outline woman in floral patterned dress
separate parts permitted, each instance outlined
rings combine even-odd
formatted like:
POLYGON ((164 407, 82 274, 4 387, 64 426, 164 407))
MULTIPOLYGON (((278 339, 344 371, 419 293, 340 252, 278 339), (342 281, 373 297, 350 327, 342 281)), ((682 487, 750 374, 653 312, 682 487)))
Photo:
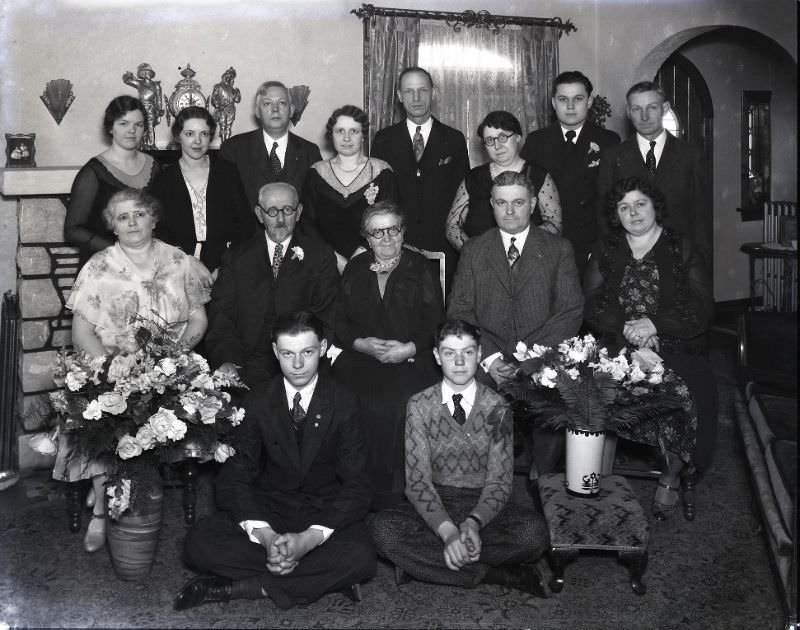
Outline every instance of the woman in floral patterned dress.
POLYGON ((696 445, 694 431, 678 431, 665 426, 659 435, 648 422, 633 430, 640 432, 637 441, 660 444, 668 440, 680 457, 673 457, 657 488, 655 504, 656 518, 665 519, 678 501, 679 473, 685 462, 704 470, 710 461, 716 433, 717 395, 712 371, 707 358, 706 333, 712 313, 713 299, 708 268, 690 240, 662 225, 666 210, 662 193, 647 182, 634 177, 616 181, 606 200, 607 217, 614 231, 593 251, 584 278, 584 291, 586 295, 585 320, 591 329, 602 335, 610 350, 619 346, 648 347, 655 350, 688 387, 697 409, 696 445))
MULTIPOLYGON (((66 305, 73 312, 72 339, 76 349, 97 357, 121 351, 134 351, 137 346, 134 336, 134 322, 136 317, 157 321, 190 349, 202 338, 207 326, 205 306, 210 294, 210 275, 202 263, 178 249, 152 238, 152 233, 158 219, 159 203, 147 193, 136 189, 125 189, 113 195, 103 213, 105 223, 118 239, 115 244, 95 254, 81 270, 66 305)), ((88 460, 72 453, 70 436, 61 434, 53 474, 54 478, 71 482, 83 479, 92 479, 94 495, 93 515, 84 542, 87 552, 97 551, 105 542, 104 468, 100 462, 88 460)))

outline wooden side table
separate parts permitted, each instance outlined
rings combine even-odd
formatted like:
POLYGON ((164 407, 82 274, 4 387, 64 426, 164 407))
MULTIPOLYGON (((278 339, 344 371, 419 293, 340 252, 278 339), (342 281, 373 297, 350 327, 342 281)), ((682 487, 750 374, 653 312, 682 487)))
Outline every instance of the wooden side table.
POLYGON ((549 558, 554 577, 549 586, 553 592, 560 592, 564 585, 564 570, 566 565, 577 557, 579 551, 592 549, 617 552, 620 560, 629 566, 632 590, 638 595, 644 595, 646 588, 642 580, 647 565, 649 534, 649 525, 643 509, 627 480, 619 475, 610 475, 602 477, 600 493, 594 498, 575 497, 566 493, 564 473, 540 475, 538 483, 545 519, 548 524, 551 542, 549 558))

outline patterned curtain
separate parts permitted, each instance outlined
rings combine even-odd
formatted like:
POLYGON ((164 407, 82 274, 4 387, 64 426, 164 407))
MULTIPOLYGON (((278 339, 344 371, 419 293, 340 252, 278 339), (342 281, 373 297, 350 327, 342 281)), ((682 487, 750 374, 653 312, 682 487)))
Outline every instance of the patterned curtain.
POLYGON ((467 139, 470 158, 472 166, 485 162, 488 158, 476 133, 477 126, 491 110, 507 110, 519 118, 524 134, 550 123, 550 87, 558 71, 558 29, 554 27, 508 25, 496 34, 487 29, 463 28, 458 34, 446 23, 424 19, 419 28, 419 65, 431 71, 435 84, 433 112, 442 122, 462 131, 467 139))
POLYGON ((404 68, 417 65, 420 20, 415 18, 373 16, 369 21, 365 32, 364 57, 364 89, 366 110, 369 116, 370 128, 370 142, 378 130, 391 125, 400 120, 401 114, 396 97, 397 77, 404 68))

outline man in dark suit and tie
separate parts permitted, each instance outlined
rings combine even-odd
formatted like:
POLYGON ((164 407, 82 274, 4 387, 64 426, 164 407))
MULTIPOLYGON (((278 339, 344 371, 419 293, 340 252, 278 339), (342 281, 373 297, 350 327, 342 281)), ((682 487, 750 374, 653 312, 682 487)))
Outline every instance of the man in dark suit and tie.
MULTIPOLYGON (((516 371, 513 353, 518 342, 553 346, 577 334, 582 321, 584 302, 571 245, 566 239, 539 229, 531 229, 531 217, 537 200, 526 174, 504 171, 495 180, 491 194, 491 202, 497 227, 468 240, 462 249, 447 314, 450 319, 462 319, 483 330, 482 346, 484 358, 478 376, 483 383, 500 385, 516 371)), ((563 435, 546 428, 534 431, 533 450, 534 463, 539 474, 552 472, 562 451, 563 435)))
POLYGON ((220 157, 236 165, 243 183, 250 207, 256 206, 259 192, 265 184, 275 182, 286 182, 301 191, 309 166, 322 159, 318 146, 288 131, 290 120, 294 110, 289 92, 285 85, 277 81, 267 81, 258 88, 255 99, 255 115, 262 125, 260 129, 236 135, 225 141, 220 148, 220 157))
POLYGON ((188 533, 185 543, 185 559, 191 567, 213 576, 192 578, 180 591, 173 605, 179 611, 205 603, 268 597, 282 609, 313 602, 325 593, 342 591, 353 600, 361 599, 358 584, 376 573, 375 551, 365 521, 371 498, 361 420, 356 400, 331 380, 318 374, 319 362, 328 349, 320 321, 308 311, 283 314, 273 327, 272 348, 283 373, 248 394, 245 404, 246 415, 235 436, 235 454, 226 461, 216 481, 216 501, 220 511, 198 522, 188 533))
POLYGON ((663 128, 663 116, 671 109, 662 88, 656 83, 645 81, 633 85, 626 95, 628 116, 636 130, 636 135, 607 151, 602 157, 598 182, 599 216, 603 216, 603 199, 615 180, 636 177, 647 180, 664 194, 666 202, 666 225, 692 239, 707 263, 711 265, 713 249, 713 211, 707 164, 701 149, 671 135, 663 128))
POLYGON ((446 271, 448 285, 455 270, 457 254, 445 237, 445 221, 456 191, 470 168, 465 138, 462 133, 442 123, 431 115, 433 84, 430 74, 420 67, 408 67, 398 77, 397 95, 406 113, 406 120, 376 132, 370 156, 388 161, 394 172, 400 194, 400 203, 407 216, 405 242, 417 247, 446 253, 446 271))
POLYGON ((271 183, 262 187, 254 213, 265 229, 243 243, 232 246, 223 256, 218 276, 213 286, 208 311, 209 326, 204 339, 207 356, 212 366, 228 372, 237 373, 248 386, 254 387, 278 373, 278 366, 270 345, 271 329, 277 317, 284 313, 299 310, 309 310, 322 320, 326 338, 332 338, 335 316, 335 302, 339 281, 334 250, 322 241, 297 233, 295 227, 303 211, 296 190, 287 183, 271 183))
POLYGON ((554 179, 560 197, 562 212, 562 235, 570 241, 573 247, 578 272, 581 278, 597 234, 597 179, 603 151, 620 142, 619 134, 602 128, 586 120, 592 104, 592 82, 579 71, 566 71, 557 76, 553 85, 551 101, 557 120, 547 127, 532 132, 528 135, 520 155, 526 160, 546 169, 554 179))

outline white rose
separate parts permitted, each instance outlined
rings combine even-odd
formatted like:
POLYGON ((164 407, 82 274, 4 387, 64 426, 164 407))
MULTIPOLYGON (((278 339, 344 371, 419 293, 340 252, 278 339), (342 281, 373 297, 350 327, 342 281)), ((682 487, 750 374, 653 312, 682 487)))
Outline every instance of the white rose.
POLYGON ((177 367, 174 361, 170 357, 166 357, 159 361, 158 366, 163 373, 168 376, 171 376, 175 374, 177 367))
POLYGON ((645 379, 646 375, 641 369, 638 363, 634 362, 633 366, 630 373, 630 379, 631 383, 637 383, 645 379))
POLYGON ((245 410, 241 408, 234 407, 232 413, 228 416, 229 422, 230 420, 232 426, 238 426, 245 417, 245 410))
POLYGON ((125 411, 127 407, 126 401, 123 395, 118 392, 105 392, 107 393, 100 394, 97 399, 102 411, 117 415, 125 411))
POLYGON ((556 388, 556 379, 558 375, 557 371, 554 369, 549 367, 545 367, 541 373, 541 384, 549 388, 556 388))
POLYGON ((159 442, 166 442, 168 439, 168 434, 171 428, 172 423, 178 419, 170 409, 158 408, 160 409, 147 420, 155 435, 155 439, 159 442))
POLYGON ((219 443, 214 453, 214 460, 220 463, 224 463, 228 458, 236 454, 236 452, 234 448, 228 445, 223 444, 219 443))
POLYGON ((108 369, 108 375, 107 380, 111 383, 129 376, 136 363, 136 356, 120 354, 114 357, 111 362, 108 369))
POLYGON ((118 456, 122 459, 126 460, 139 455, 142 453, 142 447, 135 438, 127 434, 119 440, 116 451, 118 456))
POLYGON ((214 384, 213 379, 210 374, 206 373, 201 373, 192 380, 191 385, 192 389, 214 389, 214 384))
POLYGON ((216 419, 216 415, 222 407, 222 403, 219 399, 209 397, 200 401, 198 408, 200 414, 201 420, 204 424, 210 424, 214 423, 216 419))
POLYGON ((519 361, 525 361, 528 357, 528 349, 525 343, 520 341, 516 344, 513 356, 519 361))
POLYGON ((156 440, 155 434, 152 428, 149 424, 144 424, 138 430, 136 436, 136 440, 143 450, 149 450, 154 447, 156 440))
POLYGON ((96 420, 102 418, 102 409, 100 403, 96 400, 92 400, 82 414, 85 419, 92 420, 96 420))
POLYGON ((180 396, 180 402, 184 410, 190 415, 194 415, 197 411, 198 399, 197 395, 193 392, 186 392, 180 396))
POLYGON ((579 377, 580 373, 578 369, 576 368, 571 368, 566 370, 566 372, 569 376, 571 380, 577 380, 579 377))
POLYGON ((176 418, 175 418, 173 422, 171 423, 167 432, 167 437, 172 440, 177 441, 181 439, 185 436, 187 429, 187 425, 182 421, 176 418))
POLYGON ((78 391, 87 383, 87 375, 83 371, 77 370, 72 370, 66 374, 65 383, 70 391, 78 391))

